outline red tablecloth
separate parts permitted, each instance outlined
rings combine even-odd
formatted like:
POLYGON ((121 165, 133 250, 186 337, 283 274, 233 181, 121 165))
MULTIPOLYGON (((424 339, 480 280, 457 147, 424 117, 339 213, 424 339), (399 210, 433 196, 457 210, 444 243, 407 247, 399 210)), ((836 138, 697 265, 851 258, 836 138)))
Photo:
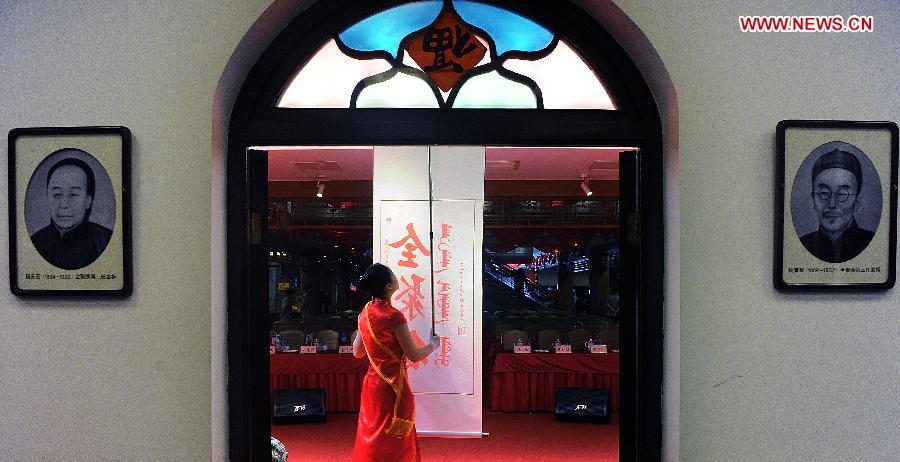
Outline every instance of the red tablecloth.
POLYGON ((595 354, 582 353, 564 354, 517 354, 501 353, 496 355, 491 378, 491 410, 508 411, 554 411, 556 394, 558 387, 577 387, 604 388, 610 390, 611 409, 617 412, 619 396, 619 353, 595 354))
POLYGON ((325 388, 327 411, 355 412, 359 410, 362 382, 369 365, 367 358, 355 358, 350 354, 304 354, 281 353, 270 356, 270 389, 325 388))

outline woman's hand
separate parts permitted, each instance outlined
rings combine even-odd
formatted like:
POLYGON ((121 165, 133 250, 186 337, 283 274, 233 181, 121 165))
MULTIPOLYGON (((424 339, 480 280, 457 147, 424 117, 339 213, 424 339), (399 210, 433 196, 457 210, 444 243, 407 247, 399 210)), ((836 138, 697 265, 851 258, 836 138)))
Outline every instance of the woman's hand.
POLYGON ((433 341, 419 348, 413 339, 411 333, 407 324, 402 324, 393 328, 392 331, 396 337, 404 353, 409 360, 413 362, 417 362, 429 356, 436 348, 433 341))
POLYGON ((357 330, 353 343, 353 354, 355 358, 361 358, 366 356, 366 351, 362 339, 361 335, 357 330))
POLYGON ((434 350, 436 350, 440 348, 440 341, 441 337, 437 335, 433 335, 430 340, 430 344, 433 346, 434 350))

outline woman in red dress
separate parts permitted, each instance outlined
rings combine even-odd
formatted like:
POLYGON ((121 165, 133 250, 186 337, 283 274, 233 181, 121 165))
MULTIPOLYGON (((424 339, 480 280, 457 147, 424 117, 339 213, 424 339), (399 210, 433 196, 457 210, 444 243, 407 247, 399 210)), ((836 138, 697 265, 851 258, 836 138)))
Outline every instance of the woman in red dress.
POLYGON ((373 300, 366 305, 358 318, 358 334, 354 340, 354 356, 361 357, 368 356, 370 365, 363 382, 357 432, 352 458, 352 462, 419 462, 420 457, 415 427, 415 402, 407 377, 407 359, 411 362, 421 361, 434 351, 439 338, 433 335, 430 343, 420 348, 415 344, 403 313, 393 308, 390 301, 399 284, 392 271, 384 265, 374 264, 368 268, 360 280, 359 287, 372 295, 373 300))

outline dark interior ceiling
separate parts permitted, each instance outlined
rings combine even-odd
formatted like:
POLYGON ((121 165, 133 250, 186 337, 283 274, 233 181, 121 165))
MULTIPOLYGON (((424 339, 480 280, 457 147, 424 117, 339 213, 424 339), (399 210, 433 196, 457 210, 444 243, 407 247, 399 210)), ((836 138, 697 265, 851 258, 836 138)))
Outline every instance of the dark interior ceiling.
MULTIPOLYGON (((533 246, 546 251, 573 246, 615 240, 618 234, 617 213, 619 190, 618 155, 624 148, 514 148, 486 147, 485 212, 485 247, 495 251, 506 251, 517 246, 533 246), (581 186, 582 178, 587 178, 593 196, 587 197, 581 186)), ((305 255, 357 254, 371 247, 371 227, 373 147, 283 147, 269 149, 269 223, 270 247, 305 255), (324 183, 323 199, 316 196, 318 182, 324 183)))

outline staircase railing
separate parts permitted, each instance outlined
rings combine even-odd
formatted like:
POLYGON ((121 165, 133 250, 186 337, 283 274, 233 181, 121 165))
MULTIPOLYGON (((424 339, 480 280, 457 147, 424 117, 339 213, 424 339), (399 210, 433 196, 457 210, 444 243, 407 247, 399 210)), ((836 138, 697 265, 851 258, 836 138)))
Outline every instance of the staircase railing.
MULTIPOLYGON (((517 276, 516 271, 510 269, 504 264, 499 262, 490 254, 486 252, 483 255, 483 265, 485 274, 498 281, 513 291, 516 289, 516 282, 517 276)), ((524 296, 532 302, 547 307, 552 299, 552 295, 549 290, 531 281, 523 276, 523 286, 524 296)))

